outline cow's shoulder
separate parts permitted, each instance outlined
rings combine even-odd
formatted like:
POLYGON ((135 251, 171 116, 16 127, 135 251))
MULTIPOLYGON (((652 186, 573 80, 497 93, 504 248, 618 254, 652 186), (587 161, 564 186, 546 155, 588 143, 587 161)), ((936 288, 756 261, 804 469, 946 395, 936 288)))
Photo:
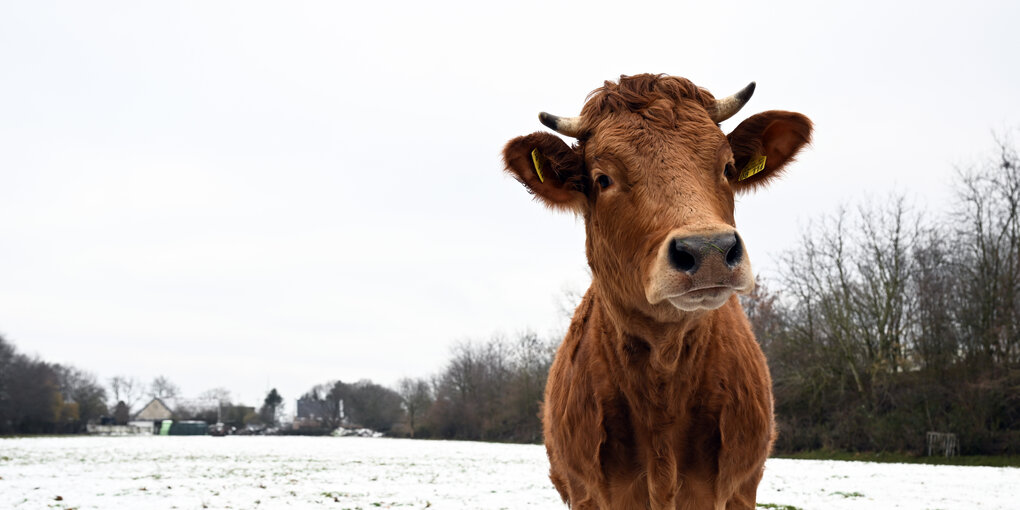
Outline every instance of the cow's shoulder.
POLYGON ((563 460, 576 475, 592 479, 601 479, 602 449, 607 440, 607 430, 616 430, 625 423, 625 417, 621 415, 621 404, 623 400, 618 388, 613 383, 612 366, 606 358, 604 333, 606 316, 599 309, 595 293, 590 289, 576 311, 567 334, 557 353, 549 375, 544 414, 547 445, 555 445, 557 457, 563 460))

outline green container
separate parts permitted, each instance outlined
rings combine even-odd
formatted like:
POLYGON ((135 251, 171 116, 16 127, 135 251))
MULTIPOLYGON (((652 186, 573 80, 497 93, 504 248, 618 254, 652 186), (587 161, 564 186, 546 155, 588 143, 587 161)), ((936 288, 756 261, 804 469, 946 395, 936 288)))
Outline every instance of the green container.
POLYGON ((159 435, 164 436, 169 435, 171 429, 173 424, 173 420, 162 420, 159 435))
POLYGON ((169 427, 168 434, 172 436, 191 435, 208 435, 208 426, 206 422, 202 421, 178 421, 172 423, 169 427))

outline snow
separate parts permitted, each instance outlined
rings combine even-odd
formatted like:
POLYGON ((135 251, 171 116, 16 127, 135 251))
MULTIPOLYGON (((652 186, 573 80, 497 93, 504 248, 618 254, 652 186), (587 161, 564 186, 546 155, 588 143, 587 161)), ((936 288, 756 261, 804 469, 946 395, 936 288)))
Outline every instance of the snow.
MULTIPOLYGON (((384 508, 497 509, 507 508, 566 509, 547 477, 547 460, 542 446, 346 437, 141 437, 12 438, 0 440, 0 507, 22 509, 52 508, 101 509, 172 508, 312 508, 361 509, 384 508)), ((876 508, 929 509, 977 508, 992 509, 1020 508, 1020 469, 771 459, 759 490, 759 507, 771 508, 871 509, 876 508)))

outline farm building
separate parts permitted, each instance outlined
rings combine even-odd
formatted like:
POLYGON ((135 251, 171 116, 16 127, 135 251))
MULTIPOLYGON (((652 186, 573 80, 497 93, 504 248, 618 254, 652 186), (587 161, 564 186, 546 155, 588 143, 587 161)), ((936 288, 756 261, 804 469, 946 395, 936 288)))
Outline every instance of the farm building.
POLYGON ((173 414, 172 410, 159 398, 154 398, 133 417, 132 421, 160 421, 172 418, 173 414))
MULTIPOLYGON (((317 428, 322 427, 327 416, 331 412, 324 401, 303 397, 297 400, 296 411, 296 416, 292 426, 296 429, 307 428, 317 428)), ((337 410, 342 420, 344 416, 343 403, 341 399, 337 404, 340 409, 337 410)))

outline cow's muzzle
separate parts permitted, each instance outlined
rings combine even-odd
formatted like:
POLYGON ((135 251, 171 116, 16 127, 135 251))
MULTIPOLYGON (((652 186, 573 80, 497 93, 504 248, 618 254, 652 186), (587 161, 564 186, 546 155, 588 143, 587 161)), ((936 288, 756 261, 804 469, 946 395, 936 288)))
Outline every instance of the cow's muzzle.
POLYGON ((674 238, 669 241, 668 254, 670 264, 677 270, 693 275, 701 268, 703 262, 707 260, 713 262, 721 260, 722 265, 726 268, 732 269, 738 266, 743 259, 743 245, 738 234, 734 232, 720 235, 708 236, 700 235, 674 238))
POLYGON ((686 311, 701 309, 714 309, 720 307, 735 293, 748 292, 753 288, 753 278, 742 240, 734 230, 720 233, 676 234, 668 237, 661 248, 646 291, 648 300, 653 304, 666 300, 676 308, 686 311))

